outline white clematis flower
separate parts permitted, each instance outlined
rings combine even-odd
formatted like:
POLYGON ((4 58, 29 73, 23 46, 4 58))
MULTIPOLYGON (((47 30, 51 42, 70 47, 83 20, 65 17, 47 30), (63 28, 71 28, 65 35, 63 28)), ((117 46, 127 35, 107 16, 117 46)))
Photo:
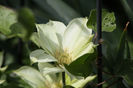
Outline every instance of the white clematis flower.
MULTIPOLYGON (((20 77, 28 84, 33 88, 63 88, 62 79, 60 72, 59 74, 54 74, 59 72, 57 72, 53 71, 58 69, 54 66, 48 63, 39 63, 38 65, 39 71, 33 68, 28 66, 24 66, 20 68, 13 72, 16 74, 20 77), (52 68, 53 69, 52 73, 49 68, 52 68)), ((87 78, 83 79, 79 79, 79 80, 75 78, 76 79, 71 80, 69 76, 67 74, 66 76, 66 85, 70 85, 74 87, 75 88, 82 88, 86 85, 85 84, 95 79, 96 78, 95 74, 94 76, 88 76, 87 78)), ((3 80, 0 80, 0 84, 2 81, 3 80)))
POLYGON ((94 52, 94 48, 95 46, 92 41, 93 36, 92 31, 92 29, 90 29, 86 26, 88 19, 86 18, 75 18, 77 19, 73 19, 66 27, 62 22, 54 21, 50 21, 46 24, 36 24, 38 36, 38 41, 40 45, 44 50, 36 50, 31 53, 30 57, 33 63, 34 62, 53 62, 57 61, 60 65, 67 64, 69 64, 75 60, 79 57, 87 53, 92 53, 94 52))

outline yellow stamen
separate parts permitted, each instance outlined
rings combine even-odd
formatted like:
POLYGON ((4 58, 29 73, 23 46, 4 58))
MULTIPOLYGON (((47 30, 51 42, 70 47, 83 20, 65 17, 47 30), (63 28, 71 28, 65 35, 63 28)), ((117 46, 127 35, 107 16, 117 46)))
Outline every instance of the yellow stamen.
POLYGON ((72 61, 72 56, 68 51, 66 48, 64 51, 56 51, 55 55, 55 59, 56 57, 58 59, 58 63, 62 65, 65 64, 70 64, 72 61))

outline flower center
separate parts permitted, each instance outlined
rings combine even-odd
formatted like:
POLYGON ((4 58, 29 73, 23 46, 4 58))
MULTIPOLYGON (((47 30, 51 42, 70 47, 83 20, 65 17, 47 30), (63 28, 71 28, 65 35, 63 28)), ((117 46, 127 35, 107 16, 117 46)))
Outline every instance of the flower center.
POLYGON ((72 56, 68 51, 66 48, 65 50, 61 52, 62 51, 56 51, 55 55, 56 56, 54 57, 58 59, 58 63, 62 65, 64 64, 68 64, 69 65, 72 61, 72 56))

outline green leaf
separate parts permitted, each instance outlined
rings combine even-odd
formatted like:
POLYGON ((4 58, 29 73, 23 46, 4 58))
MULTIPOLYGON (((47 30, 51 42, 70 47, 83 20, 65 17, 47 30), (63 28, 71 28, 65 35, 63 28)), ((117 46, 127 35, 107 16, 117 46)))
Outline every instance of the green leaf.
POLYGON ((0 6, 0 32, 1 32, 6 35, 10 34, 11 33, 10 26, 15 23, 17 22, 17 13, 11 9, 7 8, 3 6, 0 6))
POLYGON ((133 72, 133 61, 129 59, 124 59, 120 64, 120 61, 116 70, 117 75, 125 75, 133 72))
POLYGON ((126 35, 126 31, 123 31, 121 35, 117 49, 117 53, 118 57, 124 57, 125 44, 127 42, 125 41, 126 35))
POLYGON ((130 49, 131 58, 133 61, 133 42, 131 40, 129 41, 128 42, 130 49))
MULTIPOLYGON (((126 25, 126 26, 121 34, 120 38, 117 48, 116 52, 117 50, 117 54, 116 58, 117 62, 122 63, 124 59, 125 49, 126 41, 127 27, 129 25, 126 25)), ((119 65, 118 64, 118 66, 119 66, 119 65)))
POLYGON ((131 59, 131 56, 130 49, 127 39, 125 42, 127 43, 125 44, 126 46, 125 45, 126 49, 125 54, 125 58, 130 59, 131 59))
POLYGON ((103 64, 106 66, 104 67, 108 69, 105 69, 110 72, 108 73, 115 74, 115 71, 113 70, 116 70, 116 66, 114 65, 120 65, 118 63, 120 62, 116 61, 117 59, 116 58, 117 54, 117 50, 116 49, 120 39, 120 37, 122 33, 122 31, 118 29, 117 29, 112 32, 104 32, 102 33, 104 42, 102 48, 103 46, 102 51, 103 57, 104 61, 103 59, 103 64))
MULTIPOLYGON (((107 10, 103 9, 102 12, 102 31, 108 32, 112 32, 115 28, 116 30, 115 17, 113 12, 108 12, 107 10)), ((87 24, 89 28, 91 28, 96 32, 97 25, 96 22, 96 10, 92 10, 90 13, 89 19, 87 24)))
POLYGON ((90 28, 94 30, 96 33, 96 10, 94 9, 95 10, 91 10, 88 20, 87 24, 88 28, 90 28))
POLYGON ((126 81, 128 85, 133 86, 133 74, 131 73, 128 74, 124 76, 123 77, 125 81, 126 81))
POLYGON ((31 10, 27 8, 23 8, 19 10, 18 13, 18 21, 26 28, 27 32, 27 38, 29 38, 34 30, 35 28, 35 19, 33 14, 31 10))
POLYGON ((132 8, 133 8, 132 4, 132 0, 120 0, 120 2, 123 7, 122 7, 125 12, 125 13, 129 18, 132 22, 133 21, 132 16, 133 16, 133 12, 132 8))
POLYGON ((69 65, 66 65, 65 63, 65 67, 70 73, 74 74, 73 75, 86 77, 90 75, 92 71, 92 63, 96 58, 96 52, 92 53, 89 53, 84 55, 80 57, 74 61, 69 65))
POLYGON ((43 74, 39 73, 36 69, 26 66, 24 66, 15 71, 15 73, 19 76, 26 82, 31 86, 34 88, 46 88, 45 81, 45 80, 42 75, 43 74))
POLYGON ((10 28, 11 28, 11 33, 12 34, 8 35, 8 38, 15 37, 16 37, 16 36, 21 38, 24 39, 25 39, 27 32, 23 25, 19 23, 17 23, 13 24, 10 28))

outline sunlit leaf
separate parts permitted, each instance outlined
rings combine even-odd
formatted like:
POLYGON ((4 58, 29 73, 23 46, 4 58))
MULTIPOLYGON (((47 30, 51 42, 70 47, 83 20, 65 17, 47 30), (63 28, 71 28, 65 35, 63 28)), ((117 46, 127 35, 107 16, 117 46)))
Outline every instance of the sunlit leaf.
MULTIPOLYGON (((116 30, 115 17, 113 12, 108 12, 107 10, 103 9, 102 12, 102 31, 108 32, 112 32, 115 28, 116 30)), ((90 13, 89 19, 87 25, 90 29, 91 28, 96 32, 97 27, 96 20, 96 10, 92 10, 90 13)))
POLYGON ((10 34, 11 33, 10 26, 15 23, 17 22, 17 13, 11 9, 3 6, 0 6, 0 32, 1 32, 6 35, 10 34))

